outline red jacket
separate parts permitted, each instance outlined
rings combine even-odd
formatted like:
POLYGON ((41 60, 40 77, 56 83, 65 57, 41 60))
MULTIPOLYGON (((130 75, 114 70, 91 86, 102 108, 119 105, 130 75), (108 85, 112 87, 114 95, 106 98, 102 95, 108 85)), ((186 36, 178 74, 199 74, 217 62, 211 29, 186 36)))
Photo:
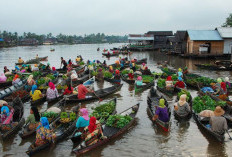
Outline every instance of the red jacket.
POLYGON ((176 82, 177 83, 173 86, 176 87, 181 88, 185 88, 185 85, 183 81, 180 81, 176 82))
POLYGON ((69 87, 67 87, 64 92, 63 95, 68 95, 73 93, 73 87, 71 87, 71 91, 67 88, 69 87))

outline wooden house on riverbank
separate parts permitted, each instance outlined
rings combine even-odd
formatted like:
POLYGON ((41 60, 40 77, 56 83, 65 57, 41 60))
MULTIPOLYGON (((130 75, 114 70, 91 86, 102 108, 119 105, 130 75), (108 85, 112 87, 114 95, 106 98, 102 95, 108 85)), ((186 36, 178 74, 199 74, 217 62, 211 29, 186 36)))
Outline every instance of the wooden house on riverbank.
POLYGON ((20 46, 35 46, 39 44, 39 41, 33 38, 31 39, 24 39, 20 40, 20 43, 19 41, 20 46))
POLYGON ((150 31, 146 33, 149 35, 153 35, 154 39, 154 44, 153 42, 154 46, 153 44, 154 49, 166 49, 166 45, 167 37, 169 36, 173 36, 173 32, 171 31, 150 31))
POLYGON ((222 38, 223 38, 224 42, 224 48, 223 53, 226 54, 231 54, 232 52, 232 28, 230 27, 219 27, 215 29, 219 32, 219 33, 222 38))
POLYGON ((185 54, 181 56, 186 57, 218 57, 223 56, 224 42, 217 30, 188 30, 187 33, 187 49, 185 54))
POLYGON ((128 49, 134 51, 152 50, 155 48, 153 48, 154 40, 154 36, 149 34, 129 34, 128 40, 129 42, 128 49))

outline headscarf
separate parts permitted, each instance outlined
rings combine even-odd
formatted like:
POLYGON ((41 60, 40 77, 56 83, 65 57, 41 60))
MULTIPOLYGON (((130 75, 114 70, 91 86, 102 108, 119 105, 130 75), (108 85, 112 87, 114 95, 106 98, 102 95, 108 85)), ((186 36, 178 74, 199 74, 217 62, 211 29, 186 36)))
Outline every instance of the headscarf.
POLYGON ((145 63, 142 63, 143 66, 145 66, 145 63))
POLYGON ((108 69, 113 70, 113 67, 111 66, 108 67, 110 68, 108 69))
POLYGON ((89 120, 88 110, 86 108, 82 108, 83 109, 80 109, 81 114, 82 112, 82 116, 85 120, 89 120))
POLYGON ((140 81, 142 80, 142 77, 140 76, 138 76, 137 80, 140 81))
POLYGON ((182 77, 178 77, 179 82, 180 81, 183 81, 182 77))
POLYGON ((42 117, 40 118, 41 126, 40 124, 37 128, 37 130, 41 127, 43 127, 47 129, 50 129, 49 125, 49 121, 48 121, 47 117, 42 117))
POLYGON ((148 67, 146 65, 145 70, 148 70, 148 67))
POLYGON ((88 129, 91 134, 97 127, 96 122, 96 118, 95 117, 91 117, 89 123, 88 129))
POLYGON ((159 107, 161 108, 165 108, 166 107, 165 104, 165 100, 164 99, 160 99, 159 102, 159 107))
POLYGON ((226 83, 225 82, 221 82, 221 87, 225 92, 226 90, 226 83))
POLYGON ((166 80, 167 81, 172 81, 172 77, 170 76, 168 76, 166 80))
POLYGON ((120 74, 120 71, 118 70, 115 71, 116 74, 120 74))
POLYGON ((221 83, 222 81, 221 77, 220 79, 219 77, 217 80, 218 83, 221 83))
POLYGON ((38 65, 36 64, 34 64, 34 67, 38 67, 38 65))
POLYGON ((21 69, 17 66, 15 66, 16 71, 17 70, 19 70, 21 69))
POLYGON ((13 81, 15 81, 18 77, 19 79, 19 75, 17 73, 14 77, 13 81))
POLYGON ((115 64, 119 64, 120 63, 118 59, 117 61, 116 59, 115 64))
POLYGON ((225 77, 225 82, 229 82, 229 78, 227 77, 225 77))
POLYGON ((37 108, 38 107, 32 106, 31 109, 33 112, 35 119, 36 122, 39 122, 40 120, 40 115, 37 108))
POLYGON ((36 89, 37 89, 37 85, 33 85, 31 90, 32 92, 33 95, 36 89))
POLYGON ((10 112, 9 108, 6 106, 2 106, 1 110, 1 114, 6 113, 7 116, 9 116, 10 112))
POLYGON ((177 70, 180 72, 182 72, 182 69, 180 68, 177 70))
POLYGON ((0 80, 0 82, 6 82, 7 78, 4 73, 1 73, 0 80))
POLYGON ((186 102, 187 95, 186 94, 182 94, 180 97, 179 101, 178 102, 180 106, 183 106, 186 102))
POLYGON ((49 85, 50 89, 55 90, 55 85, 51 82, 49 82, 49 85))
POLYGON ((27 80, 27 82, 31 82, 33 78, 33 75, 30 75, 27 80))
POLYGON ((56 68, 54 67, 51 68, 53 69, 51 70, 56 71, 56 68))

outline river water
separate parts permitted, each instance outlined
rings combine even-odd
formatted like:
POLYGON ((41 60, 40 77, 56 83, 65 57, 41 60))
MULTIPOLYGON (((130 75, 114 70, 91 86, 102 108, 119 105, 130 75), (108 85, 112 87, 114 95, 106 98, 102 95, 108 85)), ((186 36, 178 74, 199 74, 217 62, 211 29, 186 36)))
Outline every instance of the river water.
MULTIPOLYGON (((229 140, 227 134, 225 138, 226 140, 224 144, 216 143, 210 139, 205 137, 198 128, 194 120, 192 118, 189 122, 183 123, 178 123, 172 115, 171 131, 168 133, 164 133, 151 124, 152 123, 148 117, 146 107, 147 109, 147 98, 149 89, 140 94, 135 95, 133 91, 133 87, 129 86, 127 83, 123 82, 123 86, 121 90, 111 96, 104 98, 103 103, 115 97, 118 97, 117 110, 119 112, 139 102, 141 105, 137 117, 136 123, 132 129, 108 144, 84 155, 93 157, 104 156, 124 156, 128 157, 141 156, 145 157, 158 156, 216 156, 220 157, 227 156, 231 156, 232 150, 232 141, 229 140)), ((97 52, 98 47, 102 50, 120 46, 121 44, 84 44, 80 45, 64 45, 48 46, 26 47, 17 47, 0 49, 0 73, 3 70, 3 66, 7 65, 11 70, 20 55, 25 60, 33 58, 38 54, 41 56, 48 56, 49 63, 53 66, 59 68, 61 55, 65 59, 75 59, 77 55, 81 55, 86 60, 107 60, 107 63, 114 63, 117 57, 113 57, 109 59, 103 58, 101 54, 102 51, 97 52), (51 47, 55 49, 55 52, 50 52, 51 47)), ((230 72, 215 72, 204 70, 199 70, 193 65, 196 63, 208 63, 213 61, 184 59, 174 56, 167 56, 158 52, 134 52, 130 57, 135 57, 138 59, 147 58, 149 68, 153 71, 161 72, 157 67, 157 62, 161 62, 168 61, 168 65, 175 68, 188 66, 190 71, 199 74, 215 78, 219 77, 232 76, 230 72)), ((23 140, 16 134, 6 141, 0 141, 0 156, 26 156, 25 152, 34 139, 34 138, 23 140)), ((67 140, 68 141, 63 141, 48 150, 40 152, 35 156, 49 157, 74 156, 76 155, 71 153, 73 145, 71 141, 67 140)), ((102 88, 112 86, 107 82, 95 84, 95 88, 102 88)), ((24 118, 29 115, 30 104, 25 102, 24 118)), ((86 105, 90 111, 91 107, 97 105, 98 101, 87 103, 81 105, 86 105)), ((193 97, 197 95, 197 91, 190 90, 193 97)), ((175 98, 169 101, 172 109, 175 98)), ((41 108, 41 112, 47 108, 45 103, 41 108)), ((68 109, 76 105, 74 104, 68 107, 68 109)))

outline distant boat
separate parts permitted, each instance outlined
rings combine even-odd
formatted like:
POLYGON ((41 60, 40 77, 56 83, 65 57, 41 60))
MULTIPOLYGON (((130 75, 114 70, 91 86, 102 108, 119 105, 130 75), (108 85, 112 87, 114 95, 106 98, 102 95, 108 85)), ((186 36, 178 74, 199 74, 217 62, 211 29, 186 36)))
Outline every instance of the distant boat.
POLYGON ((56 50, 54 49, 50 49, 51 52, 56 50))

